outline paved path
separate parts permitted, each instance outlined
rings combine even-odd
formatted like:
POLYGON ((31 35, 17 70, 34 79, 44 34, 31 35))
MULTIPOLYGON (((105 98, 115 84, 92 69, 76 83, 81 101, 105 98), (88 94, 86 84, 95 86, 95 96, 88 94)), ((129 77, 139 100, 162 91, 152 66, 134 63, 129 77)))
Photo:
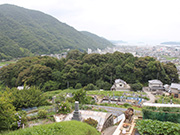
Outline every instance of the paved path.
POLYGON ((145 103, 154 103, 156 99, 156 97, 152 94, 150 93, 152 92, 146 91, 144 89, 144 91, 148 96, 150 99, 150 100, 145 103))
MULTIPOLYGON (((128 109, 126 108, 122 108, 114 107, 106 106, 92 105, 86 105, 88 106, 92 106, 97 108, 101 108, 106 110, 116 116, 118 116, 122 114, 124 114, 122 113, 128 109)), ((136 113, 141 113, 141 111, 139 111, 135 110, 136 113)))
POLYGON ((116 129, 118 127, 116 126, 112 126, 107 128, 100 134, 103 135, 112 135, 116 129))

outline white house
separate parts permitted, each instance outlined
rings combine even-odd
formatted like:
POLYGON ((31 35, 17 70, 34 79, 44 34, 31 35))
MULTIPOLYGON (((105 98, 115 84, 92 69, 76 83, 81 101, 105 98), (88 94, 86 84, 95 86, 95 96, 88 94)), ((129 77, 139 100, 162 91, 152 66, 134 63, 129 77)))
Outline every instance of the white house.
POLYGON ((130 87, 124 80, 120 79, 116 79, 112 87, 111 86, 111 90, 116 90, 114 91, 123 90, 130 90, 130 87))
POLYGON ((160 80, 154 79, 156 80, 151 80, 147 81, 150 83, 148 85, 151 91, 162 90, 164 90, 163 84, 160 80))
POLYGON ((170 89, 171 95, 172 95, 177 98, 180 98, 180 84, 176 83, 172 83, 170 87, 170 89))

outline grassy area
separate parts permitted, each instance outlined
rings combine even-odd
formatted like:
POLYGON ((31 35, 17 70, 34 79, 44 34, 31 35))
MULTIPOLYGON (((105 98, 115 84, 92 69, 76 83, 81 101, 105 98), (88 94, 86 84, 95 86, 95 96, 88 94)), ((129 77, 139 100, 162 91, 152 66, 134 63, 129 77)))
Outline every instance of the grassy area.
POLYGON ((16 63, 16 61, 3 61, 5 62, 0 62, 0 66, 3 66, 7 64, 16 63))
POLYGON ((36 126, 30 128, 20 129, 19 130, 7 133, 4 134, 9 135, 100 135, 100 134, 96 129, 85 123, 77 121, 64 121, 66 122, 61 122, 49 124, 36 126))
POLYGON ((42 94, 48 99, 49 99, 56 95, 61 94, 72 93, 80 89, 66 89, 64 90, 60 90, 48 91, 42 94))
POLYGON ((158 98, 156 101, 157 101, 157 103, 162 103, 162 101, 163 101, 163 103, 170 103, 171 99, 172 98, 172 102, 173 102, 173 104, 180 104, 180 99, 179 98, 173 98, 171 96, 160 96, 160 95, 156 96, 158 98), (164 100, 164 101, 163 100, 164 100))
MULTIPOLYGON (((91 91, 87 91, 87 94, 90 95, 97 95, 106 96, 110 95, 108 96, 114 96, 112 95, 117 96, 121 96, 124 94, 122 93, 127 93, 131 94, 134 93, 139 95, 140 96, 141 94, 146 95, 146 93, 142 92, 125 91, 103 91, 97 90, 93 90, 91 91)), ((44 94, 47 99, 50 99, 54 96, 60 94, 72 93, 80 89, 66 89, 64 90, 58 90, 45 92, 44 94)))
POLYGON ((114 93, 114 96, 121 96, 124 94, 122 93, 127 93, 131 94, 135 93, 136 94, 141 94, 146 95, 146 93, 142 92, 127 91, 105 91, 96 90, 92 91, 87 91, 87 94, 92 95, 98 95, 109 96, 107 95, 112 96, 113 96, 114 93))
POLYGON ((99 104, 102 106, 108 106, 112 107, 125 108, 129 108, 130 107, 134 109, 135 110, 143 111, 142 110, 142 108, 128 104, 129 103, 125 103, 124 105, 110 104, 106 103, 99 104))

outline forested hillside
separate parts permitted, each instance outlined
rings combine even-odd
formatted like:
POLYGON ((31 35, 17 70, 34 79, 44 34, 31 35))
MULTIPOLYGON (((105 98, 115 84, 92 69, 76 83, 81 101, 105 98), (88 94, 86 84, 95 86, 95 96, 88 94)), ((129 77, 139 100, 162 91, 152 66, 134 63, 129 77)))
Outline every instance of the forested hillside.
POLYGON ((96 42, 99 40, 105 40, 102 38, 96 37, 98 40, 94 40, 94 39, 78 31, 64 23, 61 22, 51 16, 38 11, 30 10, 16 6, 12 5, 4 4, 6 5, 0 5, 0 60, 5 59, 9 59, 27 56, 30 56, 36 54, 42 54, 59 53, 66 49, 77 49, 82 51, 87 50, 87 48, 95 49, 98 48, 102 49, 108 46, 114 46, 106 40, 103 42, 96 42))
POLYGON ((148 82, 148 80, 154 79, 158 79, 165 83, 170 84, 173 79, 173 82, 178 82, 178 76, 176 66, 172 63, 163 64, 151 57, 140 57, 142 58, 135 57, 129 53, 122 54, 124 53, 116 52, 110 55, 109 53, 100 55, 101 54, 92 54, 82 53, 76 50, 72 50, 74 51, 69 52, 66 59, 59 60, 55 58, 46 56, 44 57, 29 57, 20 59, 17 63, 8 65, 0 69, 0 79, 2 83, 10 87, 16 87, 25 83, 30 86, 34 85, 38 86, 45 91, 48 90, 63 89, 67 88, 67 83, 69 87, 75 87, 77 83, 80 83, 83 87, 91 83, 95 85, 99 88, 109 89, 112 85, 112 82, 116 79, 120 78, 131 84, 140 83, 144 84, 148 82))

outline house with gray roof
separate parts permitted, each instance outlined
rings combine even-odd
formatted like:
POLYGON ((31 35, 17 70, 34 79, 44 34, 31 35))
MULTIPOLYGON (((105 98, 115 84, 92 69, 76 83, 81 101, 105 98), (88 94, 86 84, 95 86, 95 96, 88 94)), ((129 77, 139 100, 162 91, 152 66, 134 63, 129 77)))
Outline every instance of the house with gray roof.
POLYGON ((176 83, 172 83, 170 87, 170 89, 171 95, 172 95, 177 98, 180 98, 180 84, 176 83))
POLYGON ((162 90, 160 91, 164 90, 164 88, 163 84, 160 80, 154 79, 156 80, 150 80, 148 81, 148 85, 151 91, 153 91, 162 90))
POLYGON ((111 90, 119 91, 124 90, 130 90, 130 87, 124 80, 120 79, 116 79, 112 87, 111 86, 111 90))

